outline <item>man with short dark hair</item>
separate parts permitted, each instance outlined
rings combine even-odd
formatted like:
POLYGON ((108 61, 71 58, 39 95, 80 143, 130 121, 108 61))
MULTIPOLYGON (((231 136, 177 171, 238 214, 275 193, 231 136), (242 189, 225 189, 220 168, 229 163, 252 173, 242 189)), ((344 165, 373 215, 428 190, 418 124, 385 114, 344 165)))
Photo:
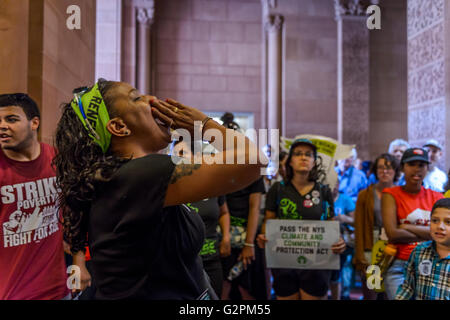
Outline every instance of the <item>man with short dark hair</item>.
POLYGON ((55 152, 54 148, 38 141, 37 134, 40 123, 40 112, 35 102, 27 94, 18 93, 0 95, 0 258, 0 300, 22 300, 61 299, 67 296, 65 265, 63 247, 62 229, 57 201, 58 193, 56 185, 56 175, 51 165, 55 152))
POLYGON ((424 180, 424 186, 438 192, 445 192, 444 188, 447 182, 447 176, 444 171, 440 170, 437 165, 442 156, 442 147, 438 141, 434 139, 430 139, 425 143, 426 144, 422 147, 428 151, 430 163, 429 167, 429 171, 427 175, 424 180))

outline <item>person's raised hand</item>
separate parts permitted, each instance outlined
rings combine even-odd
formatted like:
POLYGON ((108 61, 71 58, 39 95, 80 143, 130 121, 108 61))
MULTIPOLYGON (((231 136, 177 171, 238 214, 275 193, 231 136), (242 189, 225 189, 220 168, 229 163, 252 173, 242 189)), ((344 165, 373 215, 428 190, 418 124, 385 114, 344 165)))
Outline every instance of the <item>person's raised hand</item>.
POLYGON ((152 113, 155 118, 157 118, 173 129, 179 129, 179 128, 188 130, 192 135, 194 132, 194 121, 202 121, 207 117, 204 113, 199 110, 195 108, 184 105, 172 99, 168 99, 165 101, 154 99, 150 101, 152 108, 152 113))

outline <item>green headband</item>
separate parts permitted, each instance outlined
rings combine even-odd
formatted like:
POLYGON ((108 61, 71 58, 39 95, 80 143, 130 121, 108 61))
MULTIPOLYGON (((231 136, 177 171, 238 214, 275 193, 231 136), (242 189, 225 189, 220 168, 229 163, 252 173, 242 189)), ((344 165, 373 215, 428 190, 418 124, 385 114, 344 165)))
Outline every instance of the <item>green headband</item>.
POLYGON ((88 132, 90 137, 99 145, 104 153, 108 150, 111 140, 111 135, 106 128, 106 125, 110 119, 108 112, 105 105, 104 100, 98 88, 98 82, 91 89, 87 89, 78 93, 74 93, 75 97, 71 102, 71 106, 81 121, 88 132))

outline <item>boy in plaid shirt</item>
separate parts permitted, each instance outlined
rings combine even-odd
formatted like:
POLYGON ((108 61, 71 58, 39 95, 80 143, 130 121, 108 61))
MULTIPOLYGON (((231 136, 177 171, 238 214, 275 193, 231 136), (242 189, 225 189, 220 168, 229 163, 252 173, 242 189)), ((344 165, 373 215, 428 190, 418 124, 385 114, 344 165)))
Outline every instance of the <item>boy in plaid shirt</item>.
POLYGON ((398 300, 450 300, 450 198, 445 198, 437 201, 434 205, 431 212, 430 234, 433 241, 428 241, 417 246, 410 255, 405 272, 405 280, 398 290, 395 299, 398 300))

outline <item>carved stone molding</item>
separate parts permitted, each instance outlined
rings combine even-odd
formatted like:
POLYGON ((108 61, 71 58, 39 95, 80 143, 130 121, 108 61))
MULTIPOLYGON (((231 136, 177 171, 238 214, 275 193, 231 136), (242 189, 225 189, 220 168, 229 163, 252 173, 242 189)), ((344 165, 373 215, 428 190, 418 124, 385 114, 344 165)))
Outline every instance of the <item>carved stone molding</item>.
POLYGON ((379 2, 379 0, 334 0, 336 19, 344 17, 365 17, 367 8, 371 5, 377 5, 379 2))
POLYGON ((446 112, 445 98, 444 98, 425 104, 421 107, 416 109, 408 109, 408 139, 415 141, 421 141, 421 146, 428 138, 433 137, 437 139, 444 145, 446 127, 446 123, 442 120, 443 116, 446 112))
POLYGON ((137 8, 137 13, 136 17, 139 24, 150 25, 153 23, 154 15, 154 8, 137 8))
POLYGON ((408 64, 408 136, 410 144, 421 146, 430 138, 437 139, 444 147, 444 154, 437 166, 441 168, 448 167, 450 162, 446 153, 449 145, 448 139, 449 135, 448 123, 449 115, 447 106, 449 98, 448 88, 449 84, 448 57, 447 49, 450 44, 446 33, 448 16, 447 0, 408 0, 407 14, 408 64))
POLYGON ((445 68, 445 60, 440 60, 423 68, 418 70, 409 70, 408 75, 408 103, 410 107, 414 105, 424 103, 445 96, 445 77, 446 73, 445 68))
POLYGON ((271 9, 272 9, 276 8, 277 4, 276 1, 278 0, 261 0, 262 10, 263 22, 265 23, 269 20, 271 9))
POLYGON ((284 21, 284 17, 280 15, 270 15, 267 20, 265 25, 266 31, 271 32, 275 32, 280 30, 282 26, 284 21))
POLYGON ((408 41, 414 37, 422 32, 426 29, 440 22, 444 22, 445 10, 445 0, 436 0, 432 1, 426 0, 408 0, 408 10, 407 14, 408 18, 408 41))
POLYGON ((445 59, 445 41, 446 39, 444 30, 445 28, 445 24, 443 20, 442 22, 418 34, 408 41, 408 70, 415 71, 430 63, 445 59))

